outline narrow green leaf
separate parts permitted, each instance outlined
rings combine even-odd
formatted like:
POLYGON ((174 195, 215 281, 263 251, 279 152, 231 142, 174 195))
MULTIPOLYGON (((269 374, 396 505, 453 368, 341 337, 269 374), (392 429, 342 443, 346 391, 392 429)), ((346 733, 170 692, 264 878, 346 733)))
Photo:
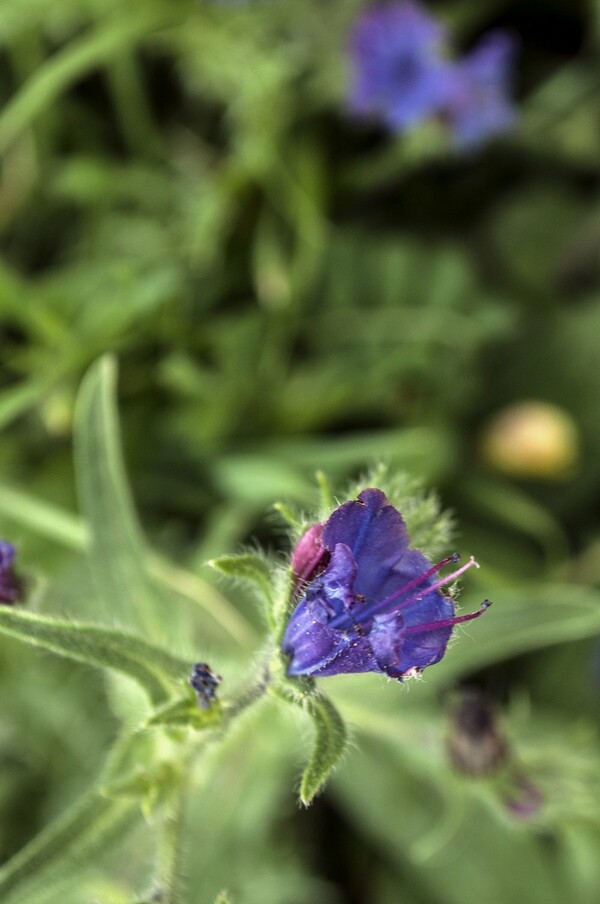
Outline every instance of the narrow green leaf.
MULTIPOLYGON (((451 463, 456 460, 456 444, 454 435, 438 428, 418 427, 345 434, 334 439, 276 439, 264 442, 260 447, 260 460, 282 461, 291 466, 314 469, 321 468, 333 472, 352 467, 364 467, 364 462, 372 459, 374 449, 381 458, 388 459, 396 468, 424 475, 428 481, 438 475, 447 473, 451 463)), ((230 460, 236 460, 240 471, 253 459, 251 455, 231 455, 230 460)), ((294 498, 306 499, 306 489, 294 498)))
POLYGON ((532 537, 543 546, 549 562, 555 562, 568 557, 568 542, 564 532, 559 523, 545 507, 507 480, 486 480, 469 475, 469 480, 464 482, 463 495, 474 503, 478 511, 488 512, 497 520, 532 537))
POLYGON ((190 672, 191 664, 172 656, 166 651, 119 631, 96 626, 59 620, 12 608, 0 607, 0 632, 63 656, 90 665, 119 671, 138 681, 155 704, 165 701, 173 681, 180 681, 190 672))
POLYGON ((87 548, 89 537, 82 519, 64 509, 39 499, 22 490, 0 484, 0 513, 20 524, 71 549, 82 551, 87 548))
MULTIPOLYGON (((150 551, 148 562, 148 569, 153 579, 171 591, 177 593, 201 607, 233 638, 242 646, 254 646, 257 640, 256 632, 241 614, 213 587, 196 575, 150 551)), ((38 533, 71 549, 83 552, 89 548, 90 540, 89 532, 82 519, 68 511, 38 498, 23 490, 0 484, 0 513, 38 533)))
POLYGON ((290 507, 280 502, 278 502, 273 505, 273 509, 278 512, 288 525, 295 531, 300 532, 305 526, 300 516, 290 507))
POLYGON ((301 780, 300 791, 300 800, 307 807, 314 798, 322 789, 332 771, 337 765, 346 748, 347 740, 346 727, 338 711, 328 698, 315 694, 305 700, 305 709, 313 719, 314 727, 314 738, 312 751, 301 780))
POLYGON ((272 602, 273 590, 271 575, 267 562, 259 556, 249 553, 223 556, 210 560, 207 564, 216 570, 234 579, 249 583, 258 589, 267 602, 272 602))
POLYGON ((165 633, 160 619, 161 603, 146 568, 147 554, 128 485, 122 455, 115 399, 116 391, 116 366, 113 359, 105 357, 92 367, 83 380, 76 407, 74 431, 76 475, 82 510, 88 523, 90 534, 90 563, 99 594, 109 614, 117 612, 121 620, 131 620, 134 626, 144 629, 150 636, 161 637, 165 633))

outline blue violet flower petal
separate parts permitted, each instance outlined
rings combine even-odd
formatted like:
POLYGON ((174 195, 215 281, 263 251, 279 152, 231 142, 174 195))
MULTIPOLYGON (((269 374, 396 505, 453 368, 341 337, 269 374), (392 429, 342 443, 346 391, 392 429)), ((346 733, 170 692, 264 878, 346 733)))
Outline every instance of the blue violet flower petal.
POLYGON ((444 27, 415 2, 404 0, 402 2, 376 5, 364 12, 356 22, 351 34, 349 48, 352 67, 352 81, 348 101, 349 110, 355 114, 376 116, 394 130, 402 130, 419 122, 438 111, 445 95, 448 64, 443 52, 446 35, 444 27))
POLYGON ((375 4, 360 14, 352 27, 349 43, 351 78, 347 101, 348 112, 361 117, 368 117, 396 133, 401 133, 431 119, 437 119, 444 123, 455 144, 463 150, 479 146, 489 138, 507 131, 516 123, 517 115, 510 93, 517 41, 504 31, 493 31, 485 35, 474 49, 462 59, 454 59, 448 33, 441 23, 414 0, 392 0, 392 2, 375 4))
POLYGON ((517 117, 515 108, 510 97, 511 79, 517 42, 508 34, 500 30, 486 34, 472 52, 454 66, 448 85, 448 89, 444 112, 456 142, 463 147, 475 147, 491 137, 507 131, 515 124, 517 117))

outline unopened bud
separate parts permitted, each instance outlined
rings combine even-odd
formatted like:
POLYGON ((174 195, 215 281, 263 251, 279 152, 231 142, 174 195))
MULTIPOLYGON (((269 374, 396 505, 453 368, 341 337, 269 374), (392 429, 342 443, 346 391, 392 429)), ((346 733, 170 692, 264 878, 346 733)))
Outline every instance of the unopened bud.
POLYGON ((315 523, 301 536, 292 552, 291 561, 291 566, 295 581, 295 589, 300 589, 324 570, 330 559, 330 552, 323 546, 322 537, 324 525, 320 523, 315 523))
POLYGON ((464 773, 475 776, 487 775, 493 772, 506 761, 508 753, 507 743, 498 725, 495 713, 490 703, 479 691, 471 690, 464 692, 453 714, 451 726, 447 741, 448 750, 451 761, 457 769, 464 773))
POLYGON ((203 709, 208 709, 211 705, 216 696, 217 689, 222 680, 220 676, 214 673, 208 664, 204 663, 196 663, 193 667, 191 675, 189 679, 189 683, 196 693, 198 700, 198 705, 203 709))

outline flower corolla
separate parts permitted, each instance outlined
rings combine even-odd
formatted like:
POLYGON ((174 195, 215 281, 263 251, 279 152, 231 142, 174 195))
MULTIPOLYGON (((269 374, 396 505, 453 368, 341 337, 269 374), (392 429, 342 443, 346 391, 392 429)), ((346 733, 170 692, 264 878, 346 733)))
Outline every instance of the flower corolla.
POLYGON ((402 2, 374 6, 364 12, 355 24, 350 39, 350 53, 353 64, 353 77, 349 97, 349 111, 363 115, 372 115, 380 119, 393 130, 400 130, 418 123, 439 110, 445 94, 448 65, 442 53, 446 35, 443 26, 416 3, 404 0, 402 2))
POLYGON ((439 579, 438 574, 443 567, 458 560, 456 553, 432 565, 419 550, 409 549, 409 538, 403 518, 380 489, 370 488, 362 491, 356 500, 341 504, 317 531, 300 539, 293 558, 305 567, 295 572, 297 604, 286 627, 282 648, 289 659, 288 675, 321 677, 344 673, 379 672, 399 680, 416 675, 443 657, 454 625, 478 617, 490 604, 486 600, 476 613, 455 616, 453 598, 442 589, 477 562, 473 559, 447 576, 439 579), (304 586, 298 584, 299 573, 310 576, 304 586))
POLYGON ((507 131, 516 122, 516 112, 510 96, 510 87, 516 48, 514 39, 502 30, 486 33, 469 54, 454 60, 448 34, 443 25, 414 0, 394 0, 394 2, 375 4, 360 14, 351 30, 349 44, 351 75, 347 104, 349 111, 355 115, 372 118, 394 132, 403 132, 427 120, 436 119, 444 123, 454 144, 464 149, 476 146, 493 136, 507 131))

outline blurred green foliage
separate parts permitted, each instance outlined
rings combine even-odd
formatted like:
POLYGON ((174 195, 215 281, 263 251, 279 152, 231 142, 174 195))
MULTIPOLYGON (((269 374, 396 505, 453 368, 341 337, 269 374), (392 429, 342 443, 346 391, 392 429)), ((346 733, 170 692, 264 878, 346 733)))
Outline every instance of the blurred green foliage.
MULTIPOLYGON (((175 902, 374 904, 538 901, 595 904, 600 886, 600 752, 598 737, 600 598, 600 418, 600 214, 599 3, 452 0, 431 5, 467 47, 490 27, 510 27, 522 40, 516 90, 522 118, 515 133, 476 153, 459 157, 426 127, 403 139, 386 135, 344 113, 347 29, 362 5, 356 0, 256 0, 244 3, 185 0, 4 0, 0 5, 0 234, 0 535, 16 543, 32 612, 142 632, 183 661, 208 660, 233 688, 251 670, 264 628, 244 589, 223 583, 203 563, 261 541, 276 559, 287 546, 281 520, 268 514, 276 498, 310 511, 316 503, 313 472, 324 469, 338 488, 380 460, 424 479, 454 511, 459 549, 476 555, 483 568, 468 580, 465 607, 490 596, 496 604, 418 685, 403 689, 368 675, 327 679, 323 686, 350 724, 354 743, 325 793, 307 812, 297 810, 293 792, 308 746, 290 715, 274 701, 262 701, 198 767, 185 809, 189 823, 175 902), (507 404, 529 398, 557 404, 572 418, 581 442, 576 467, 555 479, 506 477, 485 460, 480 443, 490 418, 507 404), (450 725, 448 690, 462 683, 475 685, 496 702, 514 761, 534 785, 543 803, 529 820, 511 816, 503 777, 474 778, 452 769, 444 741, 450 725), (83 376, 105 352, 119 360, 118 393, 123 452, 132 489, 125 483, 113 395, 117 374, 109 361, 83 376)), ((5 860, 84 795, 100 774, 120 724, 133 724, 148 706, 130 682, 33 650, 3 635, 0 645, 0 854, 5 860)), ((114 844, 96 848, 82 835, 55 881, 7 898, 5 903, 140 902, 156 859, 156 801, 146 801, 142 825, 137 799, 122 790, 110 804, 95 802, 114 844)))

